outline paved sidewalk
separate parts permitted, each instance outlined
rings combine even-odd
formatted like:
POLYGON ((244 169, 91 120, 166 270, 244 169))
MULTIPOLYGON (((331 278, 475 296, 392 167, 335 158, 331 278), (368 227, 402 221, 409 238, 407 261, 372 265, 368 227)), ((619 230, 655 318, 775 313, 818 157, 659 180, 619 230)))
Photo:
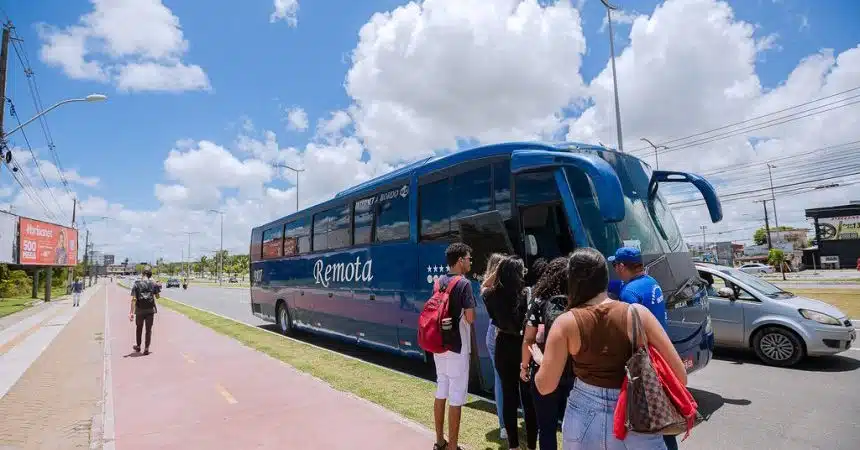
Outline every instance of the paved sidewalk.
POLYGON ((104 309, 104 289, 93 287, 83 294, 80 307, 74 308, 70 297, 43 305, 37 313, 24 316, 21 321, 0 331, 0 419, 0 449, 60 449, 89 448, 94 416, 100 416, 99 400, 102 392, 104 309))
POLYGON ((432 447, 434 438, 431 432, 371 403, 335 390, 323 382, 192 321, 184 316, 162 307, 156 317, 150 356, 133 353, 134 327, 128 320, 128 290, 109 285, 109 370, 112 386, 107 402, 113 409, 106 418, 105 439, 119 450, 204 448, 209 449, 348 449, 363 448, 386 449, 419 449, 432 447), (115 424, 115 434, 111 432, 110 423, 115 424))

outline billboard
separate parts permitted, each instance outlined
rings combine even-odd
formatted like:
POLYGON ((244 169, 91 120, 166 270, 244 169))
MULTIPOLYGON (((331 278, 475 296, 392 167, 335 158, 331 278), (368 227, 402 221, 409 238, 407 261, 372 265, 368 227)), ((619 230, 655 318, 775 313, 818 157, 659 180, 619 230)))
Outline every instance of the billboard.
POLYGON ((19 221, 20 235, 19 264, 24 265, 49 266, 72 266, 77 264, 77 230, 62 226, 21 217, 19 221))
POLYGON ((18 216, 10 214, 0 214, 0 263, 15 263, 15 246, 18 216))
POLYGON ((818 232, 821 240, 837 240, 860 239, 860 216, 855 215, 853 216, 847 216, 828 218, 818 218, 818 232))

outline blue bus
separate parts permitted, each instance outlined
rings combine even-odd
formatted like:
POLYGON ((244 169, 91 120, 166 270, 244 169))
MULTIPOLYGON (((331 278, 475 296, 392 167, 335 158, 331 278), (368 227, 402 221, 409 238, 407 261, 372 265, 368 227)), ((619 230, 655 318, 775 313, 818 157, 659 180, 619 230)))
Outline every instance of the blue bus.
MULTIPOLYGON (((669 334, 690 373, 709 363, 714 343, 704 282, 699 278, 677 224, 658 187, 666 183, 691 183, 702 194, 713 222, 722 220, 721 206, 712 184, 695 174, 653 170, 639 158, 602 147, 582 144, 502 143, 420 160, 336 194, 333 199, 252 229, 250 246, 251 306, 254 315, 276 324, 284 334, 299 329, 332 336, 352 343, 427 361, 429 357, 417 346, 417 320, 425 299, 430 297, 434 280, 446 272, 444 250, 451 241, 462 241, 473 247, 473 284, 476 294, 487 256, 494 251, 520 255, 528 265, 536 259, 568 255, 575 247, 592 246, 609 256, 620 246, 639 246, 649 273, 661 283, 669 312, 669 334)), ((490 392, 494 380, 485 341, 489 318, 483 302, 479 301, 473 335, 473 383, 490 392)))

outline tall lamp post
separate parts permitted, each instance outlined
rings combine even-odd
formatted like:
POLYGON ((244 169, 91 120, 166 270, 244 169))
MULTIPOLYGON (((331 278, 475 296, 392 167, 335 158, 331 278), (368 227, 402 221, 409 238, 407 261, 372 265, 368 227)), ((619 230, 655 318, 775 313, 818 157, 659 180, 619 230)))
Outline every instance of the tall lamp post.
MULTIPOLYGON (((76 98, 66 99, 58 102, 48 108, 41 111, 30 119, 22 123, 17 127, 7 133, 0 129, 0 152, 0 158, 3 158, 7 164, 11 163, 11 152, 6 150, 6 138, 54 109, 65 104, 79 102, 99 102, 107 100, 107 96, 103 94, 91 94, 83 98, 76 98)), ((0 105, 0 107, 5 107, 5 105, 0 105)), ((17 171, 16 167, 13 171, 17 171)))
POLYGON ((220 249, 218 254, 219 264, 218 274, 219 282, 219 286, 222 285, 223 271, 223 226, 224 212, 219 210, 211 209, 209 211, 220 215, 220 249))
POLYGON ((623 145, 620 110, 616 70, 614 44, 614 39, 611 15, 611 11, 619 9, 618 7, 611 4, 606 0, 600 0, 607 9, 607 16, 609 36, 612 73, 613 77, 614 96, 617 134, 618 146, 618 150, 623 153, 623 145))
POLYGON ((654 148, 655 162, 655 167, 658 171, 659 169, 658 150, 662 148, 668 150, 669 148, 668 146, 662 145, 656 145, 648 139, 643 137, 639 139, 647 143, 652 147, 654 148))
POLYGON ((280 164, 276 163, 271 165, 274 167, 287 169, 293 171, 296 175, 296 211, 300 210, 299 209, 299 173, 304 171, 304 169, 298 169, 284 164, 280 164))

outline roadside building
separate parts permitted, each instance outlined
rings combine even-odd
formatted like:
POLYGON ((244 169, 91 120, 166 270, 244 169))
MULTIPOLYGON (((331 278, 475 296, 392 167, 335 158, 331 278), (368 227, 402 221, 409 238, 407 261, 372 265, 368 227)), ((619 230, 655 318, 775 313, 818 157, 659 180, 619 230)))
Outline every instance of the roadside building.
POLYGON ((857 261, 860 256, 860 201, 853 201, 846 205, 818 208, 806 209, 805 214, 808 219, 812 219, 814 226, 816 248, 810 249, 809 253, 815 257, 817 265, 822 268, 853 268, 857 266, 857 261))

